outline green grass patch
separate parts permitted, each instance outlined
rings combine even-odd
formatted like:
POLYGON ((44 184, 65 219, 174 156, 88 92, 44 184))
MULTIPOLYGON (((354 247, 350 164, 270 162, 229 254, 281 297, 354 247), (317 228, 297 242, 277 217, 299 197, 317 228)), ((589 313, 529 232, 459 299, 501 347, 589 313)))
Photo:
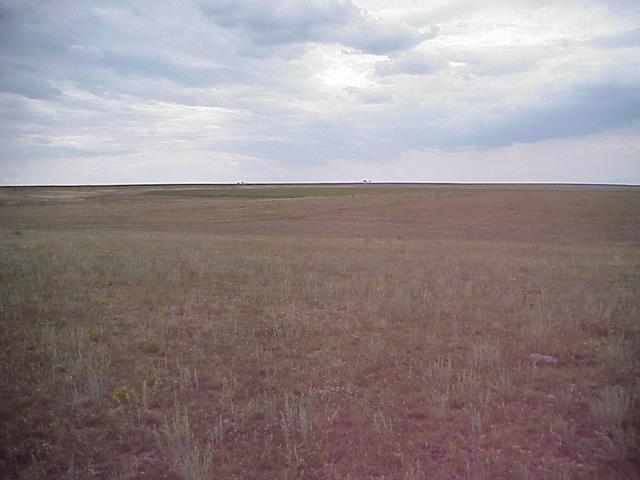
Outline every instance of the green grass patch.
POLYGON ((222 187, 188 188, 153 190, 147 194, 160 195, 198 197, 232 197, 255 198, 291 198, 360 195, 417 193, 423 191, 420 187, 391 187, 387 186, 337 187, 256 187, 239 186, 235 187, 222 187))

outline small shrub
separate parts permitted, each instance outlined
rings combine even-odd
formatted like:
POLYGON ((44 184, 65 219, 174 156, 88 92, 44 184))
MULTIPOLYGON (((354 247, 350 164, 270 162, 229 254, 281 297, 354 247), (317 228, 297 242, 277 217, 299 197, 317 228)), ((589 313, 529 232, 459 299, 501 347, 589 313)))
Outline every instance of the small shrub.
POLYGON ((385 348, 385 344, 384 340, 380 339, 369 339, 368 346, 367 344, 368 350, 368 356, 371 360, 376 361, 381 359, 384 355, 385 348))
POLYGON ((213 466, 213 459, 214 449, 211 441, 200 442, 194 433, 188 411, 176 406, 174 415, 170 418, 166 418, 161 432, 161 442, 176 472, 185 480, 203 480, 211 478, 213 466))
POLYGON ((285 442, 289 445, 294 435, 298 436, 303 440, 307 440, 313 431, 314 404, 312 396, 303 395, 290 401, 288 395, 285 399, 283 407, 280 413, 280 425, 285 437, 285 442))
POLYGON ((506 370, 500 370, 497 377, 495 384, 496 388, 502 393, 506 393, 510 391, 513 385, 512 379, 510 373, 506 370))
POLYGON ((90 341, 96 343, 100 341, 103 336, 103 332, 100 328, 92 327, 88 329, 87 334, 90 341))
POLYGON ((94 349, 91 349, 87 352, 79 352, 73 362, 71 369, 73 377, 74 392, 89 395, 93 400, 98 401, 103 397, 104 393, 105 381, 111 362, 109 357, 105 352, 94 349))
POLYGON ((113 389, 111 393, 110 398, 114 403, 121 405, 127 403, 133 399, 136 393, 130 388, 126 386, 121 386, 113 389))
POLYGON ((431 364, 429 371, 429 377, 431 382, 439 386, 449 386, 453 377, 453 368, 451 359, 448 357, 440 357, 431 364))
POLYGON ((474 368, 493 368, 499 365, 501 358, 501 354, 500 350, 497 346, 486 343, 473 345, 470 357, 471 362, 474 368))
POLYGON ((430 392, 431 400, 437 414, 440 418, 444 418, 447 414, 449 409, 449 405, 451 401, 452 389, 450 385, 445 385, 439 388, 433 388, 430 392))
POLYGON ((160 346, 157 341, 156 341, 152 339, 147 339, 143 341, 141 345, 141 349, 144 353, 149 354, 155 354, 159 352, 160 350, 160 346))

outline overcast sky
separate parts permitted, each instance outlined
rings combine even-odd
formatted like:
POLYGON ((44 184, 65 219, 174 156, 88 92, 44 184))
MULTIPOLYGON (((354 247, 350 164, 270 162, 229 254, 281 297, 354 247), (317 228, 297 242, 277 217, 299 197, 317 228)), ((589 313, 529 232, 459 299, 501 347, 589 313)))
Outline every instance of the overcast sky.
POLYGON ((349 0, 55 1, 0 0, 0 184, 203 182, 357 181, 367 177, 376 181, 549 182, 640 183, 640 0, 533 0, 349 0))

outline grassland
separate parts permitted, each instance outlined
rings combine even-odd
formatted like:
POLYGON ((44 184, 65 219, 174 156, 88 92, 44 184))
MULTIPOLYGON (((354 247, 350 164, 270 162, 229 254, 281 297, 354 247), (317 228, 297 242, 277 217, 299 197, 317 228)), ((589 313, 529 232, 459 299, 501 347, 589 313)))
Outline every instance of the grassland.
POLYGON ((297 198, 238 198, 166 194, 155 187, 119 188, 0 189, 0 471, 2 478, 196 479, 638 479, 640 448, 640 192, 637 188, 589 187, 431 187, 385 194, 308 196, 297 198))
POLYGON ((362 195, 396 194, 405 193, 414 193, 422 191, 419 187, 383 186, 364 185, 358 186, 345 186, 323 187, 313 186, 285 187, 279 186, 259 187, 253 186, 242 185, 234 187, 220 186, 177 188, 163 188, 146 192, 152 195, 184 196, 191 197, 230 197, 253 198, 293 198, 362 195))

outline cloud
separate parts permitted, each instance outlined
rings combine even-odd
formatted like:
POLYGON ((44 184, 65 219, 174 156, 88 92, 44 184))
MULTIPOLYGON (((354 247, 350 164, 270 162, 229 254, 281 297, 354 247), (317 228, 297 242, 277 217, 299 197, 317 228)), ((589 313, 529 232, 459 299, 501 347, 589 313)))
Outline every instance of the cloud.
POLYGON ((390 171, 377 171, 380 176, 408 182, 414 177, 424 181, 447 182, 525 182, 638 184, 636 172, 640 166, 640 146, 636 140, 640 130, 638 126, 612 133, 604 133, 580 137, 543 140, 531 143, 516 143, 504 146, 488 148, 470 148, 455 150, 429 149, 411 151, 404 154, 395 173, 390 171))
POLYGON ((234 30, 251 39, 254 45, 278 45, 316 43, 340 43, 367 53, 385 54, 409 48, 435 35, 434 31, 424 33, 401 22, 384 21, 373 17, 349 0, 312 1, 292 0, 285 2, 273 0, 265 0, 258 2, 247 0, 208 0, 200 3, 202 12, 218 25, 234 30))
POLYGON ((226 66, 199 66, 185 65, 162 56, 146 53, 121 52, 111 51, 103 54, 103 58, 99 60, 99 65, 119 75, 146 78, 158 78, 168 80, 184 86, 200 87, 222 83, 241 83, 247 81, 251 75, 226 66))
POLYGON ((377 90, 354 87, 346 87, 342 90, 349 96, 364 104, 374 105, 379 104, 384 104, 392 101, 393 97, 390 93, 382 89, 377 90))
POLYGON ((570 91, 550 100, 546 106, 531 105, 510 113, 497 122, 492 122, 489 126, 467 136, 462 144, 490 147, 509 145, 513 143, 534 142, 549 139, 582 136, 628 127, 640 121, 640 85, 608 83, 588 84, 575 87, 570 91))
POLYGON ((442 49, 442 54, 450 61, 456 63, 465 74, 477 76, 502 76, 516 74, 535 69, 538 64, 548 58, 561 54, 556 47, 524 46, 499 46, 482 47, 446 48, 442 49))
POLYGON ((83 60, 88 61, 101 61, 104 57, 104 52, 96 46, 92 45, 87 46, 83 45, 72 45, 68 47, 68 51, 72 54, 83 60))
POLYGON ((0 75, 0 92, 6 92, 21 95, 25 97, 36 99, 50 99, 60 95, 61 91, 51 82, 49 82, 47 78, 43 78, 41 73, 37 69, 31 68, 27 65, 14 64, 13 62, 6 62, 5 65, 6 70, 0 75))
MULTIPOLYGON (((640 64, 633 55, 638 45, 638 4, 629 0, 569 2, 435 0, 424 5, 408 0, 167 1, 138 4, 90 0, 72 5, 61 0, 0 3, 0 182, 59 179, 63 172, 76 180, 135 181, 297 180, 343 178, 337 168, 364 178, 368 167, 392 178, 411 152, 429 152, 430 162, 439 154, 449 159, 451 175, 483 177, 493 158, 505 159, 505 152, 528 152, 522 174, 537 178, 547 142, 576 145, 568 164, 582 172, 582 157, 605 164, 589 155, 587 137, 613 136, 640 123, 640 64)), ((625 153, 607 141, 598 153, 626 160, 611 163, 610 179, 638 153, 625 153)), ((418 163, 411 163, 412 172, 419 173, 418 163)))
POLYGON ((477 11, 482 9, 482 3, 472 0, 452 0, 444 2, 430 2, 423 5, 416 5, 415 2, 411 2, 410 7, 405 9, 401 9, 398 16, 411 25, 417 27, 431 25, 435 23, 447 23, 453 21, 459 21, 470 16, 477 11))
POLYGON ((427 75, 435 73, 448 66, 448 62, 437 56, 416 52, 406 52, 395 58, 388 60, 376 63, 375 70, 376 74, 380 76, 384 76, 401 74, 408 75, 427 75))
POLYGON ((636 29, 627 30, 608 35, 600 36, 589 41, 588 43, 593 46, 600 48, 616 49, 617 48, 629 48, 640 47, 640 28, 634 28, 636 29))
POLYGON ((52 145, 44 142, 40 139, 35 141, 31 144, 18 149, 13 152, 10 150, 5 150, 5 154, 11 155, 13 159, 48 159, 71 158, 81 158, 108 157, 125 155, 135 153, 135 150, 120 148, 116 149, 110 148, 87 148, 68 146, 52 145))

